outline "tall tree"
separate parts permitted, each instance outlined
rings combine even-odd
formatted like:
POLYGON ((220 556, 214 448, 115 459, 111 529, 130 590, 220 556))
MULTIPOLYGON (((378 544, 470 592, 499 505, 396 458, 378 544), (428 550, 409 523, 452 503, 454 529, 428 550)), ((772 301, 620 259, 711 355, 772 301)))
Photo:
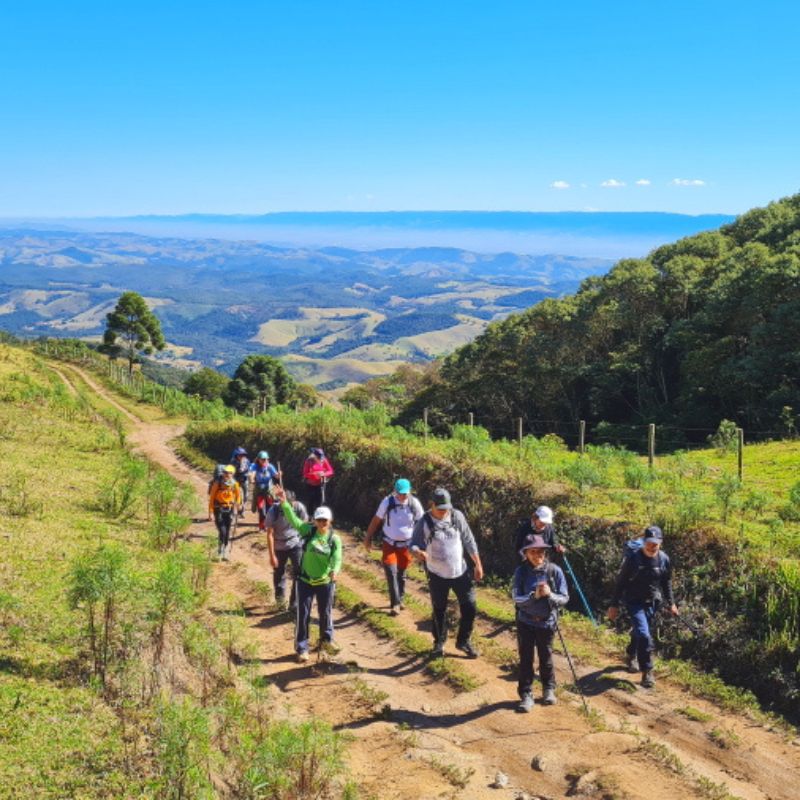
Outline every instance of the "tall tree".
POLYGON ((107 325, 103 340, 103 345, 98 349, 114 358, 125 357, 129 365, 129 375, 133 370, 133 364, 139 362, 139 353, 150 354, 155 350, 163 350, 166 344, 158 318, 151 312, 142 296, 134 292, 125 292, 120 297, 114 310, 107 315, 107 325))
POLYGON ((273 405, 290 403, 297 384, 279 360, 270 356, 262 355, 252 355, 246 357, 237 369, 223 396, 225 403, 241 412, 264 412, 273 405))
POLYGON ((183 391, 188 395, 196 395, 205 400, 212 401, 221 399, 231 380, 225 375, 209 367, 204 367, 199 370, 191 374, 185 381, 183 391))

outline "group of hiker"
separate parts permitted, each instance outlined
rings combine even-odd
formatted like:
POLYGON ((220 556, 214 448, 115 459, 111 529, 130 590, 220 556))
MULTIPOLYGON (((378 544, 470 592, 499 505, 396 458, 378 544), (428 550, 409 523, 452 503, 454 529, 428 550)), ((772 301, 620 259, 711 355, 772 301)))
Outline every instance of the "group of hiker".
MULTIPOLYGON (((333 512, 325 502, 325 487, 335 472, 321 448, 311 448, 302 470, 302 490, 307 506, 283 485, 283 473, 271 465, 266 451, 261 451, 251 465, 243 448, 236 448, 219 482, 209 489, 209 515, 213 513, 219 533, 219 558, 229 559, 231 527, 246 501, 248 480, 253 482, 252 509, 259 512, 259 527, 267 533, 277 606, 282 610, 295 609, 295 652, 299 662, 309 661, 311 610, 316 598, 320 630, 319 645, 322 653, 333 656, 340 650, 334 641, 333 607, 336 579, 342 567, 342 540, 333 530, 333 512), (292 564, 292 585, 287 599, 286 565, 292 564)), ((453 506, 449 491, 442 486, 434 489, 426 509, 414 494, 410 480, 400 477, 379 504, 363 537, 367 551, 379 539, 389 598, 389 613, 395 617, 405 609, 406 572, 415 559, 424 567, 432 605, 433 658, 443 658, 448 635, 447 608, 451 589, 458 603, 460 614, 454 647, 470 659, 480 657, 471 637, 477 612, 475 586, 483 577, 484 571, 475 537, 463 512, 453 506)), ((515 530, 513 547, 520 560, 511 580, 511 594, 515 609, 519 662, 517 711, 528 712, 535 706, 533 696, 534 660, 538 657, 543 705, 556 704, 553 642, 558 629, 558 611, 570 601, 566 576, 557 562, 561 558, 574 579, 565 551, 555 532, 553 510, 541 505, 515 530)), ((633 623, 625 660, 628 671, 641 673, 642 687, 654 687, 652 619, 663 604, 673 616, 679 614, 672 594, 670 558, 661 550, 664 533, 654 524, 626 546, 607 617, 614 622, 623 603, 633 623)))

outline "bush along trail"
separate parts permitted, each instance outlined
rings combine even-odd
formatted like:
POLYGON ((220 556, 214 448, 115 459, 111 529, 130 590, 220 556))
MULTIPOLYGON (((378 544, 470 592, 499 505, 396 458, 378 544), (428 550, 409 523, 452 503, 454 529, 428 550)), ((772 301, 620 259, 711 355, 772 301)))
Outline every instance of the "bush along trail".
MULTIPOLYGON (((262 700, 245 742, 259 730, 259 715, 284 750, 313 765, 317 775, 334 775, 343 763, 351 785, 330 778, 330 792, 352 797, 399 798, 412 793, 420 797, 562 797, 575 795, 614 798, 706 797, 791 798, 800 768, 800 751, 794 730, 748 707, 740 696, 714 681, 676 671, 676 679, 660 677, 657 692, 644 691, 628 681, 614 637, 571 617, 561 624, 588 707, 585 712, 564 656, 556 645, 557 706, 536 706, 531 715, 516 714, 515 648, 512 607, 506 593, 479 586, 475 643, 483 653, 479 659, 467 659, 448 642, 443 659, 426 660, 431 643, 429 598, 419 570, 412 567, 405 610, 391 617, 381 566, 361 545, 359 531, 336 528, 345 538, 344 568, 337 583, 336 640, 342 652, 336 660, 297 663, 293 649, 293 618, 273 605, 267 546, 254 515, 247 513, 240 523, 230 563, 214 562, 208 581, 206 609, 213 622, 215 645, 239 681, 243 673, 262 700), (714 703, 700 694, 722 698, 714 703), (694 681, 700 692, 686 688, 694 681)), ((208 475, 179 461, 170 443, 180 427, 146 412, 143 421, 88 374, 64 365, 57 365, 78 391, 90 393, 93 406, 126 411, 126 437, 151 461, 192 486, 199 498, 205 500, 208 475)), ((368 519, 391 482, 379 483, 385 464, 357 491, 358 476, 342 474, 330 504, 345 517, 368 519)), ((234 430, 205 450, 206 458, 225 461, 236 443, 255 451, 266 445, 287 474, 300 469, 302 448, 290 449, 253 425, 250 443, 234 430)), ((210 772, 216 797, 311 797, 319 794, 237 794, 226 772, 252 755, 231 749, 224 767, 210 772)), ((205 654, 213 646, 195 645, 200 678, 185 700, 203 707, 205 654)), ((241 712, 230 707, 198 736, 213 751, 220 741, 218 727, 241 712)), ((197 543, 214 541, 215 533, 207 522, 196 522, 178 536, 197 543)), ((467 512, 480 534, 478 507, 492 508, 493 494, 476 494, 467 512)), ((427 471, 422 486, 435 484, 438 461, 418 466, 427 471)), ((576 555, 571 563, 580 574, 584 562, 576 555)), ((266 766, 266 745, 255 762, 266 766)))

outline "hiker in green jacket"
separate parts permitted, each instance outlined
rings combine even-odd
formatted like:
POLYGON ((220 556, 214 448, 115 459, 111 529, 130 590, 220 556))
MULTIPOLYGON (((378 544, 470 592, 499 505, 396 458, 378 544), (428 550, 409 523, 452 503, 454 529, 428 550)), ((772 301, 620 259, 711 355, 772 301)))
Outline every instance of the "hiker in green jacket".
POLYGON ((338 648, 333 642, 334 630, 332 615, 336 578, 342 566, 342 543, 340 538, 333 530, 333 515, 331 509, 321 505, 313 512, 313 523, 305 522, 297 516, 282 487, 276 487, 274 491, 285 517, 293 528, 299 532, 302 543, 302 553, 299 578, 297 582, 295 648, 299 662, 309 661, 309 625, 312 606, 316 597, 320 629, 320 649, 328 655, 336 655, 338 648))

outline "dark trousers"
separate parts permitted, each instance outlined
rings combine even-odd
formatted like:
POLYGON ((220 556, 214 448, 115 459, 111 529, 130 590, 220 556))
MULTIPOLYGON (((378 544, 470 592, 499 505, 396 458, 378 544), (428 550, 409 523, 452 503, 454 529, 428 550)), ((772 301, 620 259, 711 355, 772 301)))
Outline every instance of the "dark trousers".
POLYGON ((218 533, 219 546, 227 546, 230 539, 230 534, 234 517, 233 509, 227 508, 218 508, 214 510, 214 517, 215 523, 218 533))
POLYGON ((460 576, 453 579, 443 578, 428 571, 429 587, 433 611, 433 635, 435 644, 443 647, 447 637, 447 605, 450 589, 454 591, 460 607, 460 618, 456 641, 457 644, 463 644, 470 639, 476 614, 476 601, 474 583, 469 568, 460 576))
POLYGON ((631 638, 627 650, 628 655, 637 657, 640 670, 644 672, 653 670, 652 653, 654 649, 654 643, 651 633, 651 626, 657 609, 653 603, 647 603, 639 601, 626 602, 626 607, 632 622, 631 638))
POLYGON ((330 583, 313 586, 302 580, 297 580, 297 593, 296 632, 295 638, 296 652, 300 653, 309 651, 309 629, 311 612, 314 600, 316 597, 320 631, 320 643, 333 641, 334 632, 332 614, 335 590, 335 583, 330 583))
POLYGON ((326 505, 326 498, 328 495, 328 486, 324 484, 317 486, 313 486, 309 484, 304 484, 303 489, 303 493, 305 504, 310 515, 315 509, 322 505, 326 505))
POLYGON ((383 564, 384 573, 386 577, 390 600, 390 605, 393 607, 401 604, 405 594, 405 570, 399 568, 398 563, 392 564, 383 564))
POLYGON ((273 580, 275 596, 276 601, 281 602, 285 599, 286 593, 286 567, 288 561, 292 566, 292 585, 290 595, 290 605, 294 605, 296 601, 296 586, 300 570, 300 564, 303 552, 301 546, 286 550, 276 550, 275 555, 279 565, 273 570, 273 580))
POLYGON ((555 689, 555 677, 553 663, 552 645, 555 633, 553 629, 529 625, 517 620, 517 637, 520 662, 519 669, 518 692, 520 697, 531 692, 534 674, 534 650, 538 653, 540 676, 543 689, 555 689))

